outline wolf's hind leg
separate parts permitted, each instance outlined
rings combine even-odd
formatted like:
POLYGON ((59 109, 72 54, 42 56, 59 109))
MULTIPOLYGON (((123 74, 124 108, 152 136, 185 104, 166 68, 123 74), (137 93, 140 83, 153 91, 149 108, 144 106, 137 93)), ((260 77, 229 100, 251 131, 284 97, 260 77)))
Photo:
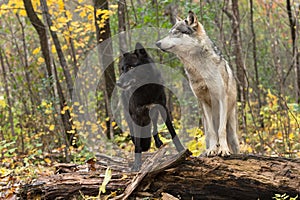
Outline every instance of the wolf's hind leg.
POLYGON ((156 107, 158 108, 163 119, 164 120, 167 127, 171 135, 172 139, 177 151, 180 152, 184 150, 185 149, 181 142, 180 141, 177 135, 172 123, 171 118, 169 111, 165 105, 160 105, 156 107))
POLYGON ((151 120, 153 125, 153 129, 152 134, 155 141, 155 146, 158 148, 163 145, 163 143, 160 139, 158 133, 157 126, 158 118, 159 110, 155 107, 151 109, 149 113, 150 115, 151 120))
POLYGON ((229 146, 230 150, 233 154, 238 154, 240 150, 239 149, 239 142, 237 134, 237 117, 236 108, 233 108, 231 112, 229 114, 227 124, 227 142, 229 146))

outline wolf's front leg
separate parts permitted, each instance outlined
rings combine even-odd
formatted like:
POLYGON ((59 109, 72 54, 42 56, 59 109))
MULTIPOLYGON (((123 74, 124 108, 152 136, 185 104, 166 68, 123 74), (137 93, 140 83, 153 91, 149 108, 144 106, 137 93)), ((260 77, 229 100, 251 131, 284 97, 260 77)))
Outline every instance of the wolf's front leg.
POLYGON ((135 152, 135 156, 134 163, 131 169, 133 172, 136 172, 140 170, 142 162, 142 155, 141 157, 142 153, 139 153, 135 152))
POLYGON ((142 154, 141 137, 141 127, 139 125, 135 124, 133 126, 133 130, 132 137, 131 137, 135 146, 135 150, 134 163, 131 169, 133 171, 139 171, 141 167, 142 163, 142 154))
POLYGON ((228 146, 227 139, 226 127, 227 121, 228 112, 227 109, 227 96, 226 96, 219 100, 219 107, 218 105, 219 110, 218 114, 220 115, 218 116, 219 120, 218 135, 219 141, 219 146, 218 155, 223 156, 229 156, 231 153, 228 146))
POLYGON ((206 147, 205 155, 208 156, 216 156, 218 152, 219 143, 218 142, 218 138, 213 125, 212 110, 210 106, 204 102, 200 105, 202 105, 202 109, 204 114, 204 131, 205 135, 206 147))

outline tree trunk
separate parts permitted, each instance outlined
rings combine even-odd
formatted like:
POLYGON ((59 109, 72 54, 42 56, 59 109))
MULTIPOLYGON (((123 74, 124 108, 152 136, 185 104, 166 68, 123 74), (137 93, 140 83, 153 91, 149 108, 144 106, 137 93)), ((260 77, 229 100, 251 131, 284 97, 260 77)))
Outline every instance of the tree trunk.
POLYGON ((12 110, 13 106, 11 101, 11 97, 9 89, 8 81, 5 67, 4 63, 4 59, 2 54, 4 53, 2 49, 0 47, 0 62, 2 71, 4 86, 5 93, 6 95, 7 103, 9 115, 9 120, 11 132, 11 136, 14 137, 15 137, 16 133, 15 135, 14 123, 14 119, 12 110))
MULTIPOLYGON (((31 0, 23 0, 26 12, 32 25, 33 25, 37 32, 39 36, 41 47, 42 53, 45 60, 48 76, 50 83, 51 90, 53 95, 55 94, 53 84, 53 78, 51 63, 51 58, 49 48, 47 35, 46 28, 42 21, 39 19, 34 10, 32 4, 31 0)), ((65 110, 67 111, 63 114, 61 111, 60 113, 66 136, 68 139, 68 143, 67 141, 66 145, 69 146, 69 144, 73 144, 73 134, 69 134, 69 131, 73 130, 72 129, 72 122, 69 110, 65 110)), ((59 80, 56 80, 56 84, 58 92, 58 96, 60 101, 60 107, 62 112, 63 108, 66 104, 65 98, 62 92, 62 89, 59 80)), ((43 8, 45 9, 45 5, 43 5, 44 7, 43 8)), ((47 3, 43 2, 43 4, 47 3)), ((49 12, 47 10, 47 9, 45 11, 49 12)), ((76 146, 75 144, 72 146, 76 146)))
POLYGON ((257 61, 258 63, 257 56, 257 52, 256 39, 256 35, 254 27, 254 18, 253 11, 254 9, 253 4, 253 0, 250 0, 250 24, 252 36, 252 51, 253 61, 255 73, 255 84, 257 97, 258 103, 257 113, 258 112, 257 116, 261 116, 260 117, 258 120, 261 127, 261 128, 264 126, 262 116, 260 115, 260 111, 262 107, 261 94, 260 84, 258 66, 257 61))
MULTIPOLYGON (((245 110, 247 99, 247 88, 248 88, 246 76, 246 68, 244 64, 243 54, 242 47, 242 41, 240 27, 240 18, 239 11, 238 0, 231 0, 231 13, 226 6, 225 10, 224 8, 223 10, 227 16, 228 16, 231 21, 232 32, 233 44, 233 54, 235 57, 236 72, 238 84, 237 83, 238 95, 238 101, 241 102, 241 106, 240 111, 241 109, 243 123, 243 127, 246 133, 247 131, 247 123, 245 110)), ((229 0, 227 0, 227 6, 229 5, 229 0)))
POLYGON ((99 9, 104 10, 108 10, 108 0, 94 0, 94 12, 96 32, 96 35, 98 47, 98 53, 100 65, 104 73, 104 81, 103 79, 104 87, 105 104, 106 112, 106 116, 109 120, 108 119, 106 123, 107 127, 107 136, 110 140, 114 137, 112 123, 113 117, 110 106, 111 98, 114 88, 116 80, 114 69, 113 54, 113 49, 111 39, 110 41, 111 35, 109 20, 109 17, 105 22, 104 28, 99 28, 99 23, 104 23, 100 21, 103 15, 97 16, 97 10, 99 9))
MULTIPOLYGON (((112 199, 133 199, 133 197, 146 198, 158 198, 164 193, 168 193, 181 199, 258 199, 271 199, 277 194, 287 194, 294 198, 300 191, 300 160, 294 160, 281 158, 261 157, 246 155, 239 155, 231 156, 226 158, 216 157, 209 158, 205 157, 189 157, 189 151, 184 151, 174 156, 169 156, 165 157, 166 148, 161 148, 151 156, 145 160, 139 173, 135 173, 129 172, 128 160, 115 157, 114 158, 103 155, 99 156, 97 163, 89 162, 85 165, 65 164, 61 164, 56 166, 58 174, 46 177, 40 177, 29 185, 25 185, 21 190, 19 196, 23 199, 31 199, 37 196, 41 196, 45 199, 71 199, 75 196, 79 196, 79 191, 85 195, 96 196, 99 192, 99 187, 102 183, 105 177, 105 171, 108 165, 112 170, 112 176, 109 182, 106 186, 106 194, 110 194, 115 191, 117 196, 112 199)), ((112 198, 113 196, 105 195, 112 198)))
POLYGON ((27 15, 31 23, 37 32, 39 37, 42 54, 45 60, 46 67, 48 79, 49 79, 49 87, 48 91, 54 95, 53 81, 53 77, 51 67, 51 61, 50 57, 48 41, 46 29, 45 25, 42 22, 38 17, 35 12, 33 8, 33 6, 31 0, 23 0, 24 5, 26 12, 27 15))
MULTIPOLYGON (((119 47, 121 51, 121 53, 123 52, 127 52, 128 50, 127 46, 126 31, 126 12, 126 0, 119 0, 118 3, 118 23, 119 41, 119 47)), ((120 69, 119 70, 120 72, 120 69)))
POLYGON ((296 72, 297 81, 296 82, 296 92, 297 102, 300 103, 300 53, 298 50, 298 45, 297 41, 299 36, 297 31, 298 25, 299 27, 298 21, 296 16, 299 15, 300 11, 300 6, 299 4, 297 9, 297 4, 295 4, 295 16, 293 16, 290 0, 286 0, 286 5, 289 21, 290 29, 291 33, 292 45, 292 54, 293 58, 292 61, 291 69, 294 68, 296 72))
POLYGON ((73 87, 72 78, 70 72, 68 68, 68 65, 64 55, 56 32, 51 30, 51 27, 53 24, 51 20, 51 17, 48 10, 48 6, 46 0, 40 0, 45 18, 47 22, 52 39, 55 46, 56 51, 59 59, 60 64, 63 70, 64 75, 66 80, 67 87, 69 92, 70 100, 72 97, 73 87))

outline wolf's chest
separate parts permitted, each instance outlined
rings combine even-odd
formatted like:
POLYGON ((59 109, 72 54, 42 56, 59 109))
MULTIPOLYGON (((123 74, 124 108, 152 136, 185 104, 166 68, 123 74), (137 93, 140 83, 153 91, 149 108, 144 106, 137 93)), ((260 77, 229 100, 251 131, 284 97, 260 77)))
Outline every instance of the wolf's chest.
POLYGON ((205 101, 208 103, 209 103, 210 99, 208 87, 206 79, 208 78, 206 77, 205 77, 201 74, 199 70, 193 68, 187 67, 185 67, 185 71, 188 77, 191 88, 195 96, 197 96, 200 100, 205 101))

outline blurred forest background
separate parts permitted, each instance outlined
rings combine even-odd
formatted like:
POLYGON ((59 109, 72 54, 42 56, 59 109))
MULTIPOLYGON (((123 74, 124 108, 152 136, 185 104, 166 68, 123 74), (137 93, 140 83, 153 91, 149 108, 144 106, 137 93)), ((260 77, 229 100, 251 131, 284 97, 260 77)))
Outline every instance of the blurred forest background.
MULTIPOLYGON (((0 5, 0 146, 1 154, 0 174, 3 176, 15 169, 17 174, 25 168, 34 173, 48 173, 42 167, 52 165, 56 162, 83 162, 92 157, 93 153, 85 144, 83 140, 91 134, 98 134, 99 146, 109 141, 129 153, 133 150, 128 131, 121 131, 114 119, 110 107, 110 101, 116 79, 119 75, 118 59, 111 63, 105 72, 103 78, 99 77, 95 82, 101 80, 95 95, 95 102, 89 104, 90 108, 97 111, 96 121, 77 121, 74 109, 84 114, 86 105, 72 99, 75 80, 89 53, 95 50, 98 44, 114 35, 119 34, 119 46, 107 44, 107 51, 112 53, 105 56, 121 53, 119 48, 128 49, 129 37, 119 32, 146 27, 157 27, 170 29, 177 15, 184 18, 189 10, 194 11, 210 37, 220 49, 234 71, 238 82, 239 134, 243 153, 289 157, 293 158, 300 157, 300 39, 299 34, 300 24, 300 0, 189 0, 183 1, 161 0, 122 0, 118 1, 110 0, 1 0, 0 5)), ((192 139, 185 144, 197 157, 205 146, 201 126, 185 130, 192 139)), ((176 56, 152 49, 151 54, 156 62, 167 64, 171 67, 183 71, 183 67, 176 56)), ((168 96, 168 103, 171 108, 176 128, 180 136, 181 125, 180 110, 176 98, 171 92, 167 92, 168 96)), ((157 35, 157 40, 164 36, 157 33, 149 33, 157 35)), ((165 126, 161 125, 160 132, 166 132, 165 126)), ((189 116, 199 121, 201 116, 189 116)), ((169 141, 168 137, 163 134, 164 141, 169 141)), ((197 105, 190 106, 197 109, 197 105)))

